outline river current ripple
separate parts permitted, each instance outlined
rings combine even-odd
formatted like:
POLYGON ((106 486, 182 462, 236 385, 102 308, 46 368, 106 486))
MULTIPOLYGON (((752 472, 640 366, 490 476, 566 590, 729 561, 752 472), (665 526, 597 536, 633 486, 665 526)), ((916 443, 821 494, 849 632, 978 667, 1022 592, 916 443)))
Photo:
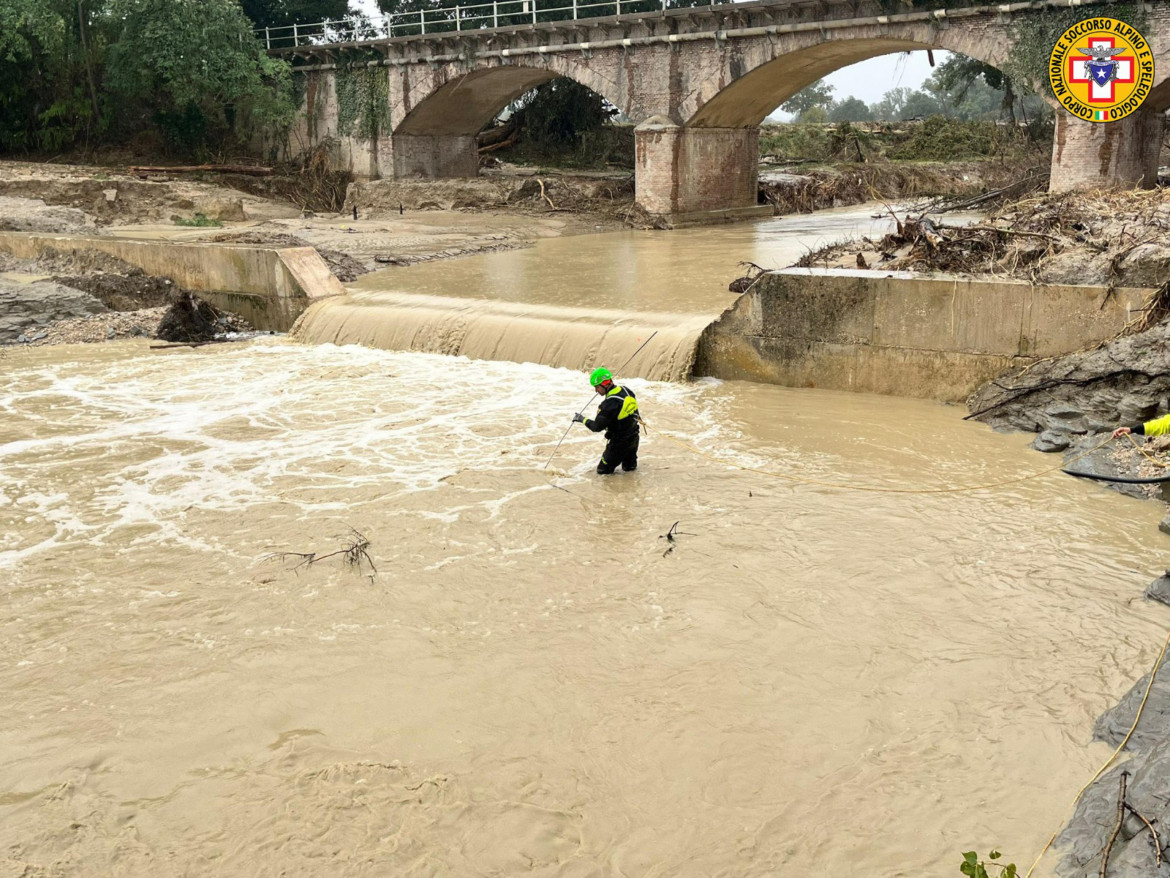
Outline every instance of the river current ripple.
POLYGON ((633 382, 651 426, 638 473, 601 479, 591 474, 601 443, 577 428, 547 471, 541 465, 589 389, 576 371, 428 355, 260 341, 217 350, 150 352, 144 343, 23 350, 6 355, 0 374, 0 684, 0 838, 6 871, 83 875, 951 875, 963 849, 996 847, 1025 863, 1064 820, 1067 802, 1108 751, 1090 743, 1091 724, 1153 661, 1165 619, 1138 596, 1160 561, 1152 507, 1054 475, 995 490, 940 496, 860 494, 788 483, 697 457, 662 437, 674 434, 727 461, 828 480, 897 486, 983 483, 1051 465, 1025 442, 961 420, 959 408, 895 399, 714 382, 633 382), (368 537, 376 571, 334 558, 306 567, 273 553, 336 551, 353 527, 368 537), (661 537, 676 520, 683 532, 673 551, 661 537))

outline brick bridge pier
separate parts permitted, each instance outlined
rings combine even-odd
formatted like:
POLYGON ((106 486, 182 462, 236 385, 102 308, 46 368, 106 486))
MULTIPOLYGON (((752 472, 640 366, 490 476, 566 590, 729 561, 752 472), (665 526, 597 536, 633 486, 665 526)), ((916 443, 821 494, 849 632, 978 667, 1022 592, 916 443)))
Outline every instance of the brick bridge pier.
MULTIPOLYGON (((828 73, 870 57, 909 50, 943 49, 999 66, 1009 57, 1021 18, 1043 14, 1044 7, 1093 6, 1109 17, 1110 5, 1056 0, 883 13, 870 0, 758 0, 696 8, 678 8, 601 18, 566 19, 497 27, 498 17, 481 13, 505 3, 475 7, 466 24, 461 19, 441 32, 398 36, 386 23, 384 34, 361 39, 324 32, 313 38, 271 39, 271 52, 290 58, 307 78, 304 103, 292 142, 305 151, 328 137, 340 142, 338 161, 361 176, 468 177, 477 174, 476 133, 511 101, 547 80, 563 75, 586 85, 636 121, 636 199, 651 213, 715 218, 753 212, 757 199, 758 125, 777 105, 828 73), (386 77, 389 134, 370 139, 344 135, 340 130, 337 79, 357 64, 386 77)), ((1146 3, 1144 34, 1155 52, 1156 87, 1140 111, 1117 123, 1091 124, 1058 110, 1050 189, 1060 191, 1079 187, 1153 185, 1167 110, 1170 106, 1170 2, 1146 3)))

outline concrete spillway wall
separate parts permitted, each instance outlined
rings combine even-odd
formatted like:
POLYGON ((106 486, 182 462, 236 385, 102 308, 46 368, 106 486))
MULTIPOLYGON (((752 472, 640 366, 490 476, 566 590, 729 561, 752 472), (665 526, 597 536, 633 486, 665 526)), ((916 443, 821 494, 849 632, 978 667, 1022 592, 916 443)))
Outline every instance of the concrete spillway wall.
POLYGON ((0 231, 0 250, 24 259, 35 259, 47 252, 76 253, 95 251, 112 255, 155 276, 171 278, 178 286, 195 292, 214 305, 238 313, 258 329, 286 331, 309 304, 321 298, 344 294, 344 289, 312 247, 278 248, 218 243, 186 243, 99 236, 51 235, 0 231))
POLYGON ((1022 282, 851 270, 791 269, 767 274, 701 335, 694 374, 803 387, 815 387, 954 401, 965 399, 976 387, 1013 366, 1086 348, 1118 334, 1145 304, 1152 291, 1144 289, 1029 284, 1022 282))

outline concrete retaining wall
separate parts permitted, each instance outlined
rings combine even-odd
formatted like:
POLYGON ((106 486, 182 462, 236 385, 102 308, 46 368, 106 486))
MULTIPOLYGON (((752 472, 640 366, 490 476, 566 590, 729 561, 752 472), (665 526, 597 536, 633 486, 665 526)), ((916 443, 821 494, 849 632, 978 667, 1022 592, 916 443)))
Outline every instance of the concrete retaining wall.
POLYGON ((1125 287, 1108 294, 1100 287, 1044 285, 959 278, 925 279, 918 275, 850 270, 790 269, 768 274, 705 331, 700 341, 695 375, 943 400, 963 400, 979 385, 1015 365, 1079 350, 1116 335, 1142 306, 1152 291, 1125 287))
POLYGON ((178 286, 195 292, 214 305, 236 312, 250 321, 257 329, 286 331, 305 308, 316 299, 344 293, 344 289, 315 250, 308 247, 270 248, 247 245, 207 243, 184 243, 96 236, 49 235, 0 231, 0 250, 25 259, 34 259, 49 250, 67 253, 97 251, 117 257, 151 275, 171 278, 178 286))
POLYGON ((472 135, 421 135, 397 134, 392 137, 394 174, 399 178, 418 176, 426 178, 447 178, 474 177, 478 175, 479 165, 476 136, 472 135))

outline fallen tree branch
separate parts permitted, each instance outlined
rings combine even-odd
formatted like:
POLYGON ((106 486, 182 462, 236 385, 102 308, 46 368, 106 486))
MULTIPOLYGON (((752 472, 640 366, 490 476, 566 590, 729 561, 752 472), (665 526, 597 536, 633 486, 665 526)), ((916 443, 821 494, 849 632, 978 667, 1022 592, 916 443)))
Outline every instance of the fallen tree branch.
POLYGON ((173 343, 154 345, 149 346, 149 350, 164 350, 178 348, 194 348, 211 344, 222 343, 227 340, 210 340, 206 341, 179 343, 173 343))
MULTIPOLYGON (((896 226, 896 232, 898 237, 903 237, 905 234, 903 224, 891 206, 883 199, 879 198, 889 214, 894 219, 896 226)), ((876 194, 876 190, 869 186, 871 196, 876 194)))
POLYGON ((546 201, 552 210, 557 210, 556 206, 546 193, 544 181, 537 177, 537 181, 539 185, 541 197, 546 201))
POLYGON ((730 292, 742 294, 750 291, 768 272, 761 266, 749 261, 740 261, 737 266, 746 267, 746 273, 732 281, 728 288, 730 292))
POLYGON ((1059 242, 1064 244, 1065 239, 1045 233, 990 226, 973 225, 959 226, 947 225, 940 223, 937 227, 952 229, 960 231, 968 230, 992 232, 1013 235, 1043 238, 1059 242))
POLYGON ((1117 338, 1146 331, 1164 319, 1170 312, 1170 281, 1167 281, 1150 295, 1144 305, 1138 309, 1139 316, 1130 321, 1118 334, 1117 338))
POLYGON ((1125 808, 1136 816, 1143 822, 1150 833, 1154 843, 1156 856, 1156 866, 1160 868, 1163 858, 1162 846, 1159 837, 1152 824, 1144 815, 1131 805, 1126 802, 1125 808))
POLYGON ((1018 195, 1016 190, 1025 189, 1032 185, 1038 186, 1049 177, 1049 173, 1033 167, 1021 178, 1003 187, 972 197, 957 199, 940 198, 909 207, 906 211, 916 213, 920 212, 939 213, 971 209, 1003 197, 1018 195))
POLYGON ((507 139, 499 142, 477 148, 477 154, 482 155, 514 146, 518 139, 518 132, 507 139))
POLYGON ((1106 878, 1109 857, 1113 846, 1120 832, 1124 819, 1126 789, 1128 772, 1121 771, 1116 824, 1103 852, 1101 866, 1099 874, 1100 878, 1106 878))
POLYGON ((230 165, 207 164, 203 165, 181 166, 132 166, 128 169, 132 174, 151 173, 183 173, 206 172, 235 173, 251 176, 269 176, 273 175, 273 169, 268 167, 245 165, 230 165))
POLYGON ((759 163, 765 163, 780 166, 790 166, 823 162, 823 159, 809 158, 801 158, 787 159, 775 154, 766 154, 760 158, 759 163))
POLYGON ((373 572, 377 574, 377 569, 368 551, 371 544, 368 538, 351 526, 349 530, 348 543, 338 550, 322 555, 312 552, 276 552, 265 556, 264 560, 286 560, 290 558, 300 558, 300 562, 293 567, 294 571, 316 564, 331 558, 341 556, 346 566, 360 568, 363 561, 367 562, 373 572))
POLYGON ((660 535, 658 539, 666 539, 668 542, 668 547, 663 554, 663 558, 672 553, 677 543, 676 538, 681 535, 697 535, 676 530, 680 522, 676 521, 669 529, 666 534, 660 535))

